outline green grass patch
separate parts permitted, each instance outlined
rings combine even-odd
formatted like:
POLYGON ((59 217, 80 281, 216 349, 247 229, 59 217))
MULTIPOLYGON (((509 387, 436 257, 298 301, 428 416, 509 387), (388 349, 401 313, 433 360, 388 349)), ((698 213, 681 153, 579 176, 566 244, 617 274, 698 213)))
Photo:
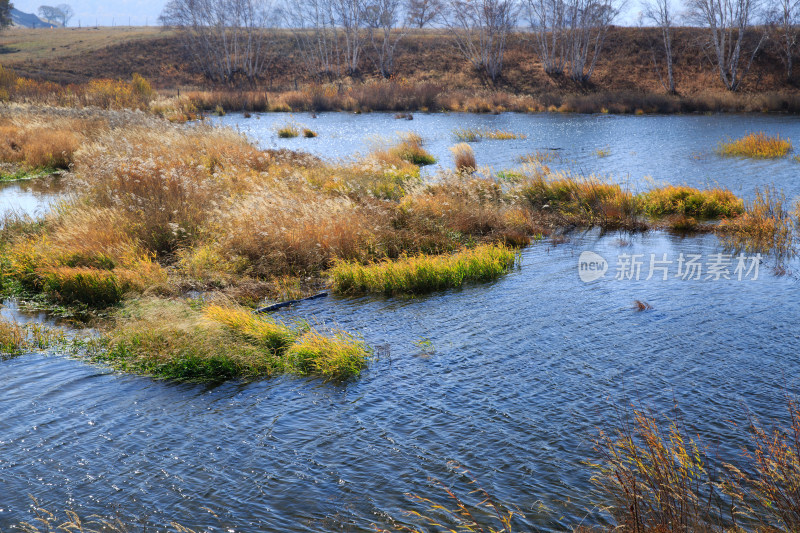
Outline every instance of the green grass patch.
POLYGON ((278 138, 294 138, 300 135, 301 131, 299 126, 293 123, 287 123, 279 128, 277 131, 278 138))
POLYGON ((9 172, 0 171, 0 182, 8 182, 32 179, 49 176, 56 172, 56 169, 49 167, 27 168, 21 167, 9 172))
POLYGON ((338 262, 332 269, 330 273, 333 289, 337 292, 345 294, 376 293, 393 294, 417 294, 460 286, 467 282, 475 282, 493 280, 508 272, 520 259, 519 253, 514 249, 501 245, 483 245, 461 251, 451 255, 421 255, 365 265, 353 262, 338 262))
POLYGON ((255 315, 248 309, 229 306, 194 306, 184 302, 164 300, 139 300, 128 303, 115 317, 116 325, 108 334, 107 346, 92 357, 110 364, 120 370, 180 381, 218 381, 237 378, 254 378, 286 373, 320 376, 327 379, 344 379, 358 375, 366 366, 371 354, 367 345, 346 332, 332 331, 329 336, 313 329, 305 322, 286 324, 267 315, 255 315))
POLYGON ((318 136, 318 134, 314 131, 310 129, 306 128, 304 129, 303 130, 303 136, 306 138, 314 138, 318 136))

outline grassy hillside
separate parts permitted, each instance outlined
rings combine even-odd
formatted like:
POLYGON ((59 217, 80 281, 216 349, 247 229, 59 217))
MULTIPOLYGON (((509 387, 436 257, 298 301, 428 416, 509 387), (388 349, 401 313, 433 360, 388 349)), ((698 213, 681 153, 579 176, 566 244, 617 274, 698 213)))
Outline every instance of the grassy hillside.
MULTIPOLYGON (((564 77, 551 77, 544 72, 529 39, 524 35, 513 35, 509 42, 502 79, 494 86, 472 69, 451 43, 447 33, 441 30, 425 30, 413 32, 402 41, 397 51, 395 80, 418 83, 432 82, 451 89, 492 88, 508 93, 532 95, 547 103, 547 95, 576 95, 598 93, 665 93, 653 66, 651 46, 658 46, 658 30, 651 28, 612 28, 607 38, 605 48, 589 85, 579 85, 564 77)), ((175 33, 157 28, 121 28, 100 28, 36 30, 16 28, 0 34, 0 62, 24 76, 61 83, 82 83, 95 78, 129 79, 132 73, 139 72, 160 89, 193 88, 210 89, 208 82, 197 72, 175 33)), ((726 93, 706 44, 706 31, 698 28, 678 28, 675 39, 675 75, 678 92, 685 97, 726 93)), ((317 81, 299 59, 291 32, 283 31, 275 41, 273 65, 259 84, 260 88, 278 92, 292 90, 317 81)), ((796 80, 787 83, 783 74, 783 65, 774 49, 768 45, 759 54, 740 91, 745 94, 772 93, 795 96, 800 95, 796 80)), ((343 84, 351 86, 378 77, 371 58, 371 50, 367 44, 358 78, 345 80, 343 84)))

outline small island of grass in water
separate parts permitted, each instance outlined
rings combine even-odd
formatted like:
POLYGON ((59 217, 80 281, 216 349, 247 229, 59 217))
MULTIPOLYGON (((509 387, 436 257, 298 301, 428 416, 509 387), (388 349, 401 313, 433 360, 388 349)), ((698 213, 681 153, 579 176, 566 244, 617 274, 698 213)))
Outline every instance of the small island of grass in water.
POLYGON ((780 135, 770 136, 763 132, 751 133, 742 138, 734 140, 730 139, 720 143, 717 151, 720 155, 727 156, 757 158, 778 158, 783 157, 792 150, 792 144, 790 140, 781 138, 780 135))

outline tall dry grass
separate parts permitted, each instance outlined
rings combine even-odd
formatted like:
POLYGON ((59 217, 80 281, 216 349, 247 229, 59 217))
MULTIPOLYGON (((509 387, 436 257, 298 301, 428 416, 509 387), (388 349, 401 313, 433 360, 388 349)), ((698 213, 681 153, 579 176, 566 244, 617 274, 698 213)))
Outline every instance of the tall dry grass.
POLYGON ((453 155, 455 168, 460 172, 467 173, 471 173, 478 169, 473 149, 466 143, 463 142, 457 144, 450 148, 453 155))
POLYGON ((18 76, 12 69, 0 66, 0 102, 5 101, 66 107, 81 107, 94 106, 106 109, 139 109, 146 110, 155 97, 155 92, 148 80, 138 74, 133 74, 130 81, 107 79, 96 79, 80 84, 62 85, 47 81, 42 81, 18 76))
POLYGON ((33 122, 25 124, 6 123, 0 126, 0 161, 19 164, 28 169, 68 169, 73 162, 74 154, 82 140, 81 132, 82 128, 77 124, 45 124, 33 122))

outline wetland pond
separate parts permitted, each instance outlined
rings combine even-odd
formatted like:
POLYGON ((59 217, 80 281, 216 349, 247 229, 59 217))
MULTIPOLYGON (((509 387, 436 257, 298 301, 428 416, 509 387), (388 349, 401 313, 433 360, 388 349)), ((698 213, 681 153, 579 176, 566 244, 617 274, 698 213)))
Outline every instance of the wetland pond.
MULTIPOLYGON (((633 401, 667 413, 677 403, 682 415, 722 459, 736 457, 745 437, 742 427, 748 411, 760 419, 786 421, 785 394, 800 393, 800 295, 795 260, 778 276, 768 256, 737 275, 735 257, 727 279, 708 278, 707 264, 725 250, 714 235, 679 236, 661 232, 604 234, 594 230, 569 234, 569 241, 557 245, 545 239, 522 250, 522 266, 494 282, 409 299, 377 297, 317 299, 281 310, 277 316, 332 323, 363 336, 376 350, 375 358, 359 379, 340 384, 293 377, 209 385, 173 383, 118 373, 55 354, 31 354, 0 360, 0 532, 30 518, 28 494, 51 510, 70 508, 84 516, 118 514, 123 520, 162 527, 174 520, 189 528, 214 531, 367 531, 413 521, 403 511, 426 511, 408 492, 446 501, 446 493, 429 482, 434 478, 466 495, 472 476, 498 501, 525 513, 516 518, 515 531, 563 531, 577 524, 600 525, 607 519, 596 508, 585 460, 597 458, 591 444, 598 427, 614 426, 620 408, 633 401), (578 258, 591 250, 609 262, 607 274, 588 283, 579 276, 578 258), (698 280, 676 276, 680 255, 701 257, 705 269, 698 280), (642 256, 641 275, 615 279, 621 256, 642 256), (665 281, 660 270, 648 280, 651 255, 672 261, 665 281), (633 301, 647 301, 654 309, 636 313, 633 301)), ((800 121, 793 117, 733 116, 416 115, 413 121, 395 120, 392 115, 268 115, 248 119, 231 114, 216 121, 238 127, 266 148, 287 147, 338 159, 367 149, 378 132, 419 131, 433 155, 447 166, 454 128, 500 129, 528 134, 525 140, 475 142, 478 163, 498 169, 514 167, 517 156, 556 147, 566 168, 609 175, 644 189, 649 181, 695 185, 720 184, 747 198, 757 186, 776 185, 790 200, 800 196, 800 164, 790 159, 757 161, 720 158, 713 153, 718 140, 759 130, 800 141, 800 121), (318 131, 315 139, 277 139, 274 126, 293 120, 318 131), (609 149, 608 157, 593 155, 595 149, 609 149)), ((3 208, 9 186, 0 189, 3 208)))

